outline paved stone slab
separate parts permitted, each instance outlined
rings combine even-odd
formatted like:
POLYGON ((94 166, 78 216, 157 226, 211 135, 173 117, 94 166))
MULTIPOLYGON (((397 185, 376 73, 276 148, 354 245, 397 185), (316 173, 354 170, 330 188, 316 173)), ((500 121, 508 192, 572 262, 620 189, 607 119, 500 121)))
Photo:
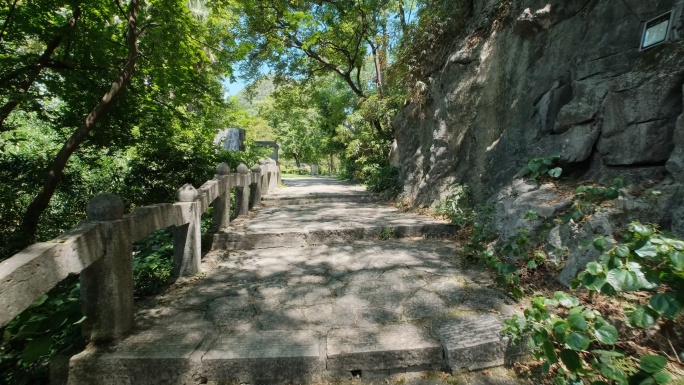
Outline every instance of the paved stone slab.
POLYGON ((500 336, 502 321, 498 316, 491 314, 475 314, 438 321, 433 328, 444 346, 449 366, 453 372, 464 368, 471 370, 503 365, 508 344, 508 340, 500 336))
POLYGON ((360 370, 383 370, 424 365, 440 366, 442 362, 442 348, 439 342, 429 334, 428 330, 421 327, 407 324, 393 325, 374 328, 356 328, 334 329, 329 332, 327 339, 327 370, 335 372, 348 372, 360 370))
POLYGON ((180 328, 160 331, 148 331, 132 335, 111 348, 91 348, 71 358, 69 365, 69 374, 68 385, 108 384, 169 384, 190 383, 197 374, 199 369, 199 361, 192 356, 201 346, 208 333, 201 330, 180 328))
POLYGON ((220 383, 281 383, 290 381, 295 383, 317 381, 325 367, 320 358, 320 337, 318 333, 311 331, 263 331, 229 336, 222 336, 217 339, 202 358, 202 374, 210 380, 220 383))

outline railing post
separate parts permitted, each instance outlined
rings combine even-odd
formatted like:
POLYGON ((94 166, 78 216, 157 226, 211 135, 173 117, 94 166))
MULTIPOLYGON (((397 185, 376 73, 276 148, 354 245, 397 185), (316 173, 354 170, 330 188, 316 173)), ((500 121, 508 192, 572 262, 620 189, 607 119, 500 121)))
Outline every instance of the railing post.
POLYGON ((222 163, 217 166, 217 176, 220 178, 221 188, 224 192, 218 196, 214 203, 213 223, 216 228, 221 229, 227 227, 230 222, 231 195, 230 191, 231 187, 230 179, 230 168, 226 163, 222 163))
POLYGON ((257 208, 261 206, 261 193, 262 189, 261 182, 262 184, 261 172, 261 168, 258 164, 252 167, 250 194, 250 208, 257 208))
POLYGON ((82 304, 83 313, 87 317, 83 324, 83 336, 93 341, 105 341, 115 339, 123 335, 133 326, 134 314, 134 309, 133 305, 134 295, 132 244, 128 231, 122 220, 124 209, 123 201, 118 197, 112 194, 105 193, 93 197, 86 206, 86 212, 89 220, 102 222, 106 241, 106 250, 104 256, 82 271, 80 275, 82 304))
POLYGON ((270 192, 274 192, 277 188, 280 182, 276 163, 274 159, 268 158, 270 178, 271 182, 270 181, 269 186, 270 192))
POLYGON ((269 191, 269 185, 268 164, 266 159, 262 158, 260 159, 259 160, 259 164, 262 172, 261 173, 262 196, 264 196, 268 195, 269 191))
POLYGON ((237 167, 238 177, 238 182, 236 188, 236 199, 237 203, 236 216, 247 215, 249 210, 249 186, 250 182, 248 173, 249 171, 247 167, 243 162, 237 167))
POLYGON ((193 276, 200 271, 201 257, 201 244, 200 211, 199 204, 196 200, 198 196, 198 191, 190 184, 186 184, 178 190, 178 203, 175 204, 180 207, 180 222, 186 224, 176 226, 174 230, 174 244, 173 249, 174 253, 173 268, 172 274, 174 278, 188 277, 193 276))

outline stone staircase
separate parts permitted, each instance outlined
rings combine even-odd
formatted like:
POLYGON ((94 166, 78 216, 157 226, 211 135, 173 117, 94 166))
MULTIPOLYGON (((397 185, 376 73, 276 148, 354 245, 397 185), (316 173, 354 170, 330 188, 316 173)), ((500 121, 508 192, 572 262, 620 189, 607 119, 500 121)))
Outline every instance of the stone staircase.
POLYGON ((374 202, 375 198, 359 188, 323 177, 285 180, 286 187, 263 199, 264 208, 237 220, 214 237, 214 255, 220 254, 216 267, 207 271, 206 275, 174 286, 167 292, 138 305, 135 330, 125 338, 106 346, 91 346, 69 360, 69 370, 56 371, 55 382, 72 384, 295 383, 381 378, 406 372, 474 370, 502 365, 510 354, 506 339, 499 335, 503 318, 515 312, 512 301, 492 286, 493 279, 484 272, 464 265, 457 259, 453 238, 456 227, 433 218, 407 213, 374 202))

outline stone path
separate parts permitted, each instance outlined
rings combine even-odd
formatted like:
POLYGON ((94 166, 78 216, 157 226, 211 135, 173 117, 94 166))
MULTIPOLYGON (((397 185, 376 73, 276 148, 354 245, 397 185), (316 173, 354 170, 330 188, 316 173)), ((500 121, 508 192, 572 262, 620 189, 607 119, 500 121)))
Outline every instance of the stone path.
POLYGON ((89 349, 71 359, 70 384, 102 383, 106 377, 113 383, 157 384, 198 383, 268 383, 334 381, 355 378, 383 378, 405 372, 470 370, 502 365, 508 345, 499 335, 502 318, 514 312, 510 300, 491 285, 493 279, 481 271, 461 266, 454 252, 453 227, 429 217, 400 212, 388 206, 356 201, 373 199, 362 189, 327 178, 285 179, 286 187, 264 200, 267 206, 249 217, 237 220, 213 241, 228 250, 215 268, 193 281, 175 285, 171 290, 139 306, 134 334, 112 346, 89 349), (300 204, 309 199, 323 200, 316 203, 300 204))

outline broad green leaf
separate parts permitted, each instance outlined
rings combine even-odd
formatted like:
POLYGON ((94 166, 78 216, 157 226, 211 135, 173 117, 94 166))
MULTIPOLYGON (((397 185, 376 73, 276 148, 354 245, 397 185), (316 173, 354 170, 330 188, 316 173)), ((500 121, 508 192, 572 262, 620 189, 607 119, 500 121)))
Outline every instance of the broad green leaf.
POLYGON ((613 286, 608 283, 606 283, 600 288, 600 292, 604 294, 613 296, 617 294, 617 292, 613 286))
POLYGON ((36 338, 30 341, 22 353, 21 357, 23 361, 29 363, 33 363, 41 357, 49 353, 53 343, 52 336, 47 335, 36 338))
POLYGON ((640 368, 646 372, 652 374, 660 371, 664 369, 667 363, 667 359, 665 357, 658 355, 645 355, 640 358, 640 368))
POLYGON ((624 357, 624 354, 620 352, 616 351, 598 350, 591 350, 591 353, 606 357, 620 358, 624 357))
POLYGON ((634 272, 637 278, 637 283, 640 289, 645 289, 649 290, 657 287, 659 283, 657 277, 650 273, 648 277, 642 270, 642 264, 635 262, 629 262, 627 265, 632 272, 634 272))
POLYGON ((594 330, 594 334, 598 340, 602 343, 611 345, 617 343, 618 334, 617 329, 613 326, 609 324, 604 324, 594 330))
POLYGON ((49 298, 47 294, 43 294, 43 295, 34 301, 33 302, 31 305, 32 307, 36 307, 41 305, 46 302, 47 299, 49 298))
POLYGON ((664 371, 660 371, 658 372, 653 374, 653 377, 655 381, 659 384, 665 384, 669 382, 671 378, 671 377, 670 373, 664 371))
POLYGON ((576 315, 572 314, 574 315, 570 315, 567 319, 568 324, 572 330, 579 331, 583 331, 587 330, 587 323, 583 316, 581 315, 576 315))
POLYGON ((582 313, 585 309, 585 307, 580 305, 572 308, 568 311, 568 315, 577 315, 582 314, 582 313))
POLYGON ((658 253, 658 251, 657 247, 649 242, 648 242, 639 248, 634 250, 635 253, 640 257, 648 260, 652 260, 657 257, 658 253))
POLYGON ((593 245, 598 251, 602 252, 607 249, 608 243, 605 237, 598 237, 593 241, 593 245))
POLYGON ((552 364, 557 362, 558 358, 556 353, 555 348, 552 342, 548 340, 547 340, 543 342, 542 346, 544 354, 548 363, 552 364))
POLYGON ((634 223, 630 224, 629 229, 634 232, 642 236, 643 237, 647 237, 651 235, 652 233, 652 229, 648 226, 640 224, 641 223, 634 223))
POLYGON ((671 293, 660 293, 653 296, 650 301, 650 306, 656 311, 662 314, 671 319, 675 317, 681 310, 682 306, 678 301, 675 296, 671 293))
POLYGON ((587 264, 586 270, 593 275, 597 275, 603 272, 603 268, 602 265, 596 262, 591 262, 587 264))
POLYGON ((562 173, 562 168, 558 167, 557 167, 548 171, 548 173, 551 177, 556 178, 560 177, 562 173))
POLYGON ((582 283, 588 290, 597 291, 601 291, 601 289, 606 283, 605 278, 588 274, 585 274, 582 279, 582 283))
POLYGON ((644 328, 649 328, 653 326, 657 323, 658 313, 651 308, 642 306, 638 306, 633 312, 627 314, 627 318, 630 324, 637 327, 644 328))
POLYGON ((566 334, 569 327, 567 323, 563 321, 564 322, 559 322, 555 324, 553 328, 555 337, 559 342, 564 343, 566 338, 566 334))
POLYGON ((679 251, 669 252, 668 257, 674 269, 681 271, 684 271, 684 252, 679 251))
POLYGON ((572 372, 577 372, 583 369, 582 361, 577 352, 573 350, 567 349, 563 349, 560 353, 560 358, 564 365, 572 372))
POLYGON ((628 246, 624 245, 620 245, 615 248, 615 254, 620 257, 623 258, 625 258, 629 256, 630 252, 630 250, 628 246))
POLYGON ((571 332, 567 337, 565 341, 566 345, 572 349, 578 351, 587 349, 589 345, 589 339, 582 334, 575 332, 571 332))
POLYGON ((556 291, 554 294, 554 299, 555 299, 559 302, 561 306, 568 308, 574 307, 579 305, 579 300, 575 297, 571 295, 561 291, 556 291))
POLYGON ((606 281, 618 291, 631 291, 639 289, 638 279, 635 273, 631 271, 622 269, 612 269, 607 273, 606 281))
POLYGON ((625 373, 620 369, 616 367, 610 363, 602 363, 600 367, 601 374, 605 377, 611 379, 616 380, 620 380, 625 381, 626 379, 625 373))

